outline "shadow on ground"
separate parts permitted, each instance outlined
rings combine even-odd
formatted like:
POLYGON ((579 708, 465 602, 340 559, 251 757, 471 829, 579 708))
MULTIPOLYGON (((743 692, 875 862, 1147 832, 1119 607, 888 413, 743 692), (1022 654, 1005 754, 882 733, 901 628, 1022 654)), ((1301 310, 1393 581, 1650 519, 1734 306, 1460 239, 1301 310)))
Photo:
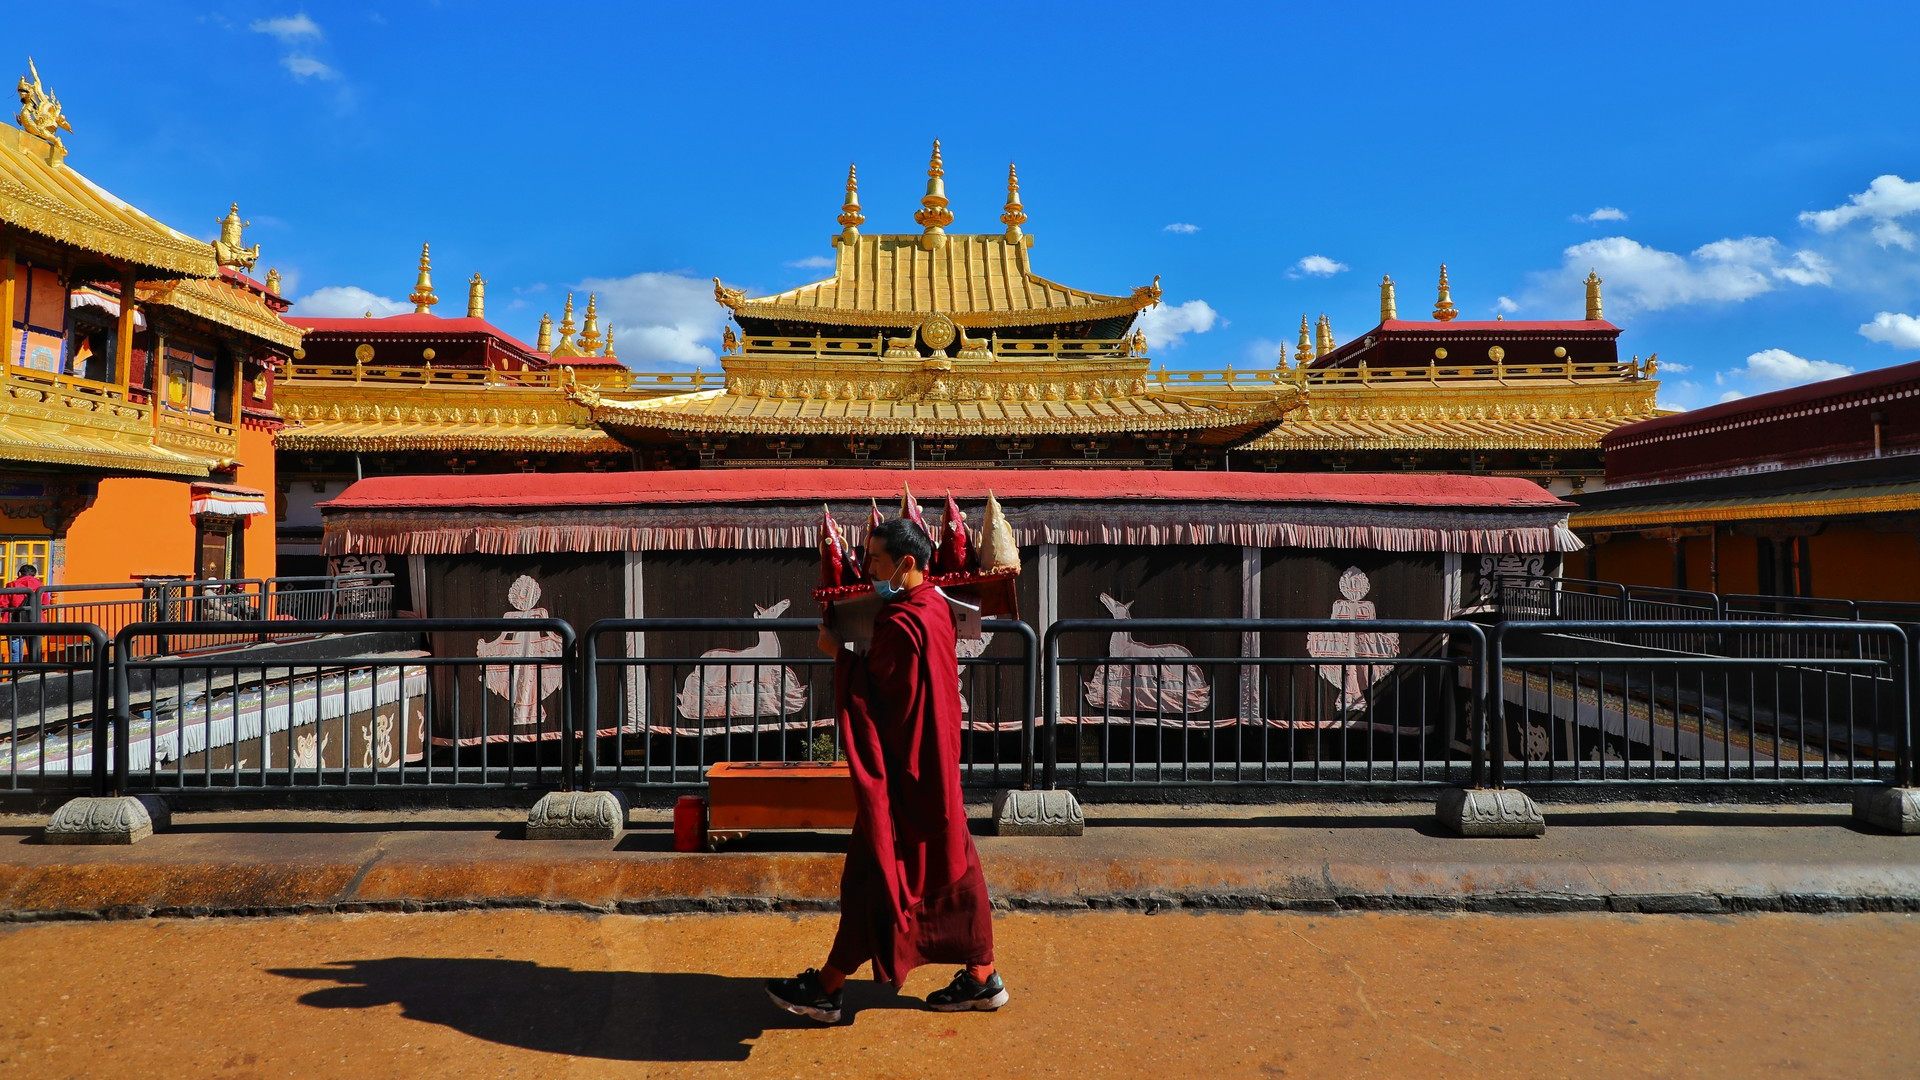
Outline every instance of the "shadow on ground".
MULTIPOLYGON (((406 1018, 439 1025, 491 1042, 542 1052, 624 1061, 697 1062, 746 1061, 753 1041, 769 1030, 821 1026, 780 1010, 767 999, 763 980, 698 973, 582 971, 505 958, 392 958, 338 962, 312 969, 273 969, 272 975, 340 984, 303 994, 299 1002, 318 1009, 363 1009, 399 1004, 406 1018)), ((920 1008, 918 1000, 899 997, 886 985, 864 982, 849 983, 846 992, 847 1020, 867 1009, 920 1008)))

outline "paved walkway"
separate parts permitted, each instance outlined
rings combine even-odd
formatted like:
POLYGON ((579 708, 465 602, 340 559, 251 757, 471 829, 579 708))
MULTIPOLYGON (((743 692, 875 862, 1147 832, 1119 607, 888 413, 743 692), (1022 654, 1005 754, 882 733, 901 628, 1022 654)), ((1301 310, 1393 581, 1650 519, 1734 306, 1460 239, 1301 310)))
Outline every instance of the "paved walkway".
MULTIPOLYGON (((607 1077, 1384 1077, 1791 1077, 1909 1080, 1920 1057, 1920 914, 1691 916, 1406 914, 1019 912, 995 920, 998 949, 1014 1000, 999 1014, 935 1015, 868 982, 850 985, 851 1021, 828 1030, 773 1009, 759 984, 819 960, 832 933, 829 915, 605 916, 526 911, 27 924, 0 927, 0 963, 9 983, 0 1031, 0 1076, 268 1078, 607 1077)), ((945 983, 948 968, 915 971, 905 990, 914 999, 945 983)))
MULTIPOLYGON (((1881 835, 1854 828, 1844 806, 1552 808, 1546 838, 1465 840, 1441 835, 1422 806, 1167 807, 1102 805, 1089 808, 1088 832, 1082 838, 977 838, 988 880, 998 901, 1017 909, 1190 907, 1395 910, 1728 912, 1743 911, 1920 910, 1920 838, 1881 835)), ((407 814, 223 813, 177 815, 173 828, 131 847, 60 847, 38 843, 38 818, 0 821, 0 918, 339 912, 529 906, 639 914, 698 910, 822 910, 835 902, 845 834, 759 834, 717 854, 674 854, 667 814, 636 811, 622 839, 604 842, 527 842, 516 811, 436 811, 407 814)))

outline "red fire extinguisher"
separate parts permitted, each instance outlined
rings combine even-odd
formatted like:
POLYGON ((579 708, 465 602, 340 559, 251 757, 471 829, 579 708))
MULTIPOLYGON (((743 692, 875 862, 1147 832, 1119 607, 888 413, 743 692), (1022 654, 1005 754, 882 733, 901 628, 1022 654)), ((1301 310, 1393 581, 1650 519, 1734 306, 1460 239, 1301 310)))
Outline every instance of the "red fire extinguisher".
POLYGON ((674 851, 679 852, 699 852, 707 849, 707 801, 699 795, 683 795, 677 800, 674 812, 674 851))

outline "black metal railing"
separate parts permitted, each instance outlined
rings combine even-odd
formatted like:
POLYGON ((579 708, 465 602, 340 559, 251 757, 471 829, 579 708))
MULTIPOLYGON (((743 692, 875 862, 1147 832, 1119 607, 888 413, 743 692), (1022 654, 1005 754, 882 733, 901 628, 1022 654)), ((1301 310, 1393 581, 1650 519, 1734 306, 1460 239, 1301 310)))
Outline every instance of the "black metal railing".
MULTIPOLYGON (((358 574, 337 576, 224 579, 151 578, 132 583, 46 585, 25 599, 23 620, 94 624, 111 637, 133 623, 234 623, 274 620, 390 619, 393 612, 393 576, 389 574, 358 574)), ((224 632, 196 633, 174 628, 142 637, 139 647, 154 650, 146 655, 173 655, 234 646, 236 635, 224 632)), ((85 642, 47 639, 45 647, 55 653, 85 642)), ((22 590, 0 590, 4 593, 26 593, 22 590)))
MULTIPOLYGON (((593 723, 582 767, 586 786, 694 787, 704 783, 705 768, 722 761, 838 760, 842 757, 834 691, 835 660, 817 651, 818 619, 607 619, 592 625, 583 637, 583 712, 593 723), (740 650, 719 647, 757 634, 758 644, 740 650)), ((1037 654, 1034 630, 1020 621, 984 619, 981 639, 961 641, 958 660, 962 706, 961 777, 967 785, 998 787, 1033 784, 1037 654)))
POLYGON ((107 786, 107 756, 96 751, 94 739, 108 713, 110 683, 108 641, 101 629, 87 624, 23 622, 3 625, 10 645, 0 676, 0 746, 4 746, 4 760, 0 762, 0 790, 61 794, 104 794, 107 786), (84 643, 85 648, 43 648, 48 643, 84 643), (13 642, 23 645, 15 660, 13 642))
POLYGON ((1562 782, 1756 783, 1909 782, 1912 777, 1913 713, 1908 684, 1910 645, 1906 632, 1894 624, 1708 620, 1677 622, 1547 620, 1502 622, 1491 631, 1489 783, 1562 782), (1671 648, 1675 633, 1711 645, 1702 651, 1680 653, 1671 648))
POLYGON ((1466 781, 1472 771, 1485 634, 1474 623, 1395 620, 1170 619, 1093 619, 1056 622, 1044 636, 1044 785, 1120 785, 1433 784, 1466 781), (1106 634, 1105 647, 1068 650, 1064 642, 1106 634), (1241 655, 1207 655, 1207 640, 1238 644, 1241 655), (1137 633, 1183 638, 1187 643, 1142 644, 1137 633))

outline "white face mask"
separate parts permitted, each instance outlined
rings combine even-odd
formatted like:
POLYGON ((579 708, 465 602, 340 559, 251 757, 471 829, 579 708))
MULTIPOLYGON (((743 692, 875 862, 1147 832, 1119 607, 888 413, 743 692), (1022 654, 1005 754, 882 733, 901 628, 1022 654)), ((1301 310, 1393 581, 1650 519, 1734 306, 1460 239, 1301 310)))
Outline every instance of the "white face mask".
MULTIPOLYGON (((899 595, 905 591, 901 586, 895 584, 890 576, 888 580, 875 582, 873 587, 876 595, 883 600, 889 600, 899 595)), ((896 570, 897 575, 900 570, 896 570)))

